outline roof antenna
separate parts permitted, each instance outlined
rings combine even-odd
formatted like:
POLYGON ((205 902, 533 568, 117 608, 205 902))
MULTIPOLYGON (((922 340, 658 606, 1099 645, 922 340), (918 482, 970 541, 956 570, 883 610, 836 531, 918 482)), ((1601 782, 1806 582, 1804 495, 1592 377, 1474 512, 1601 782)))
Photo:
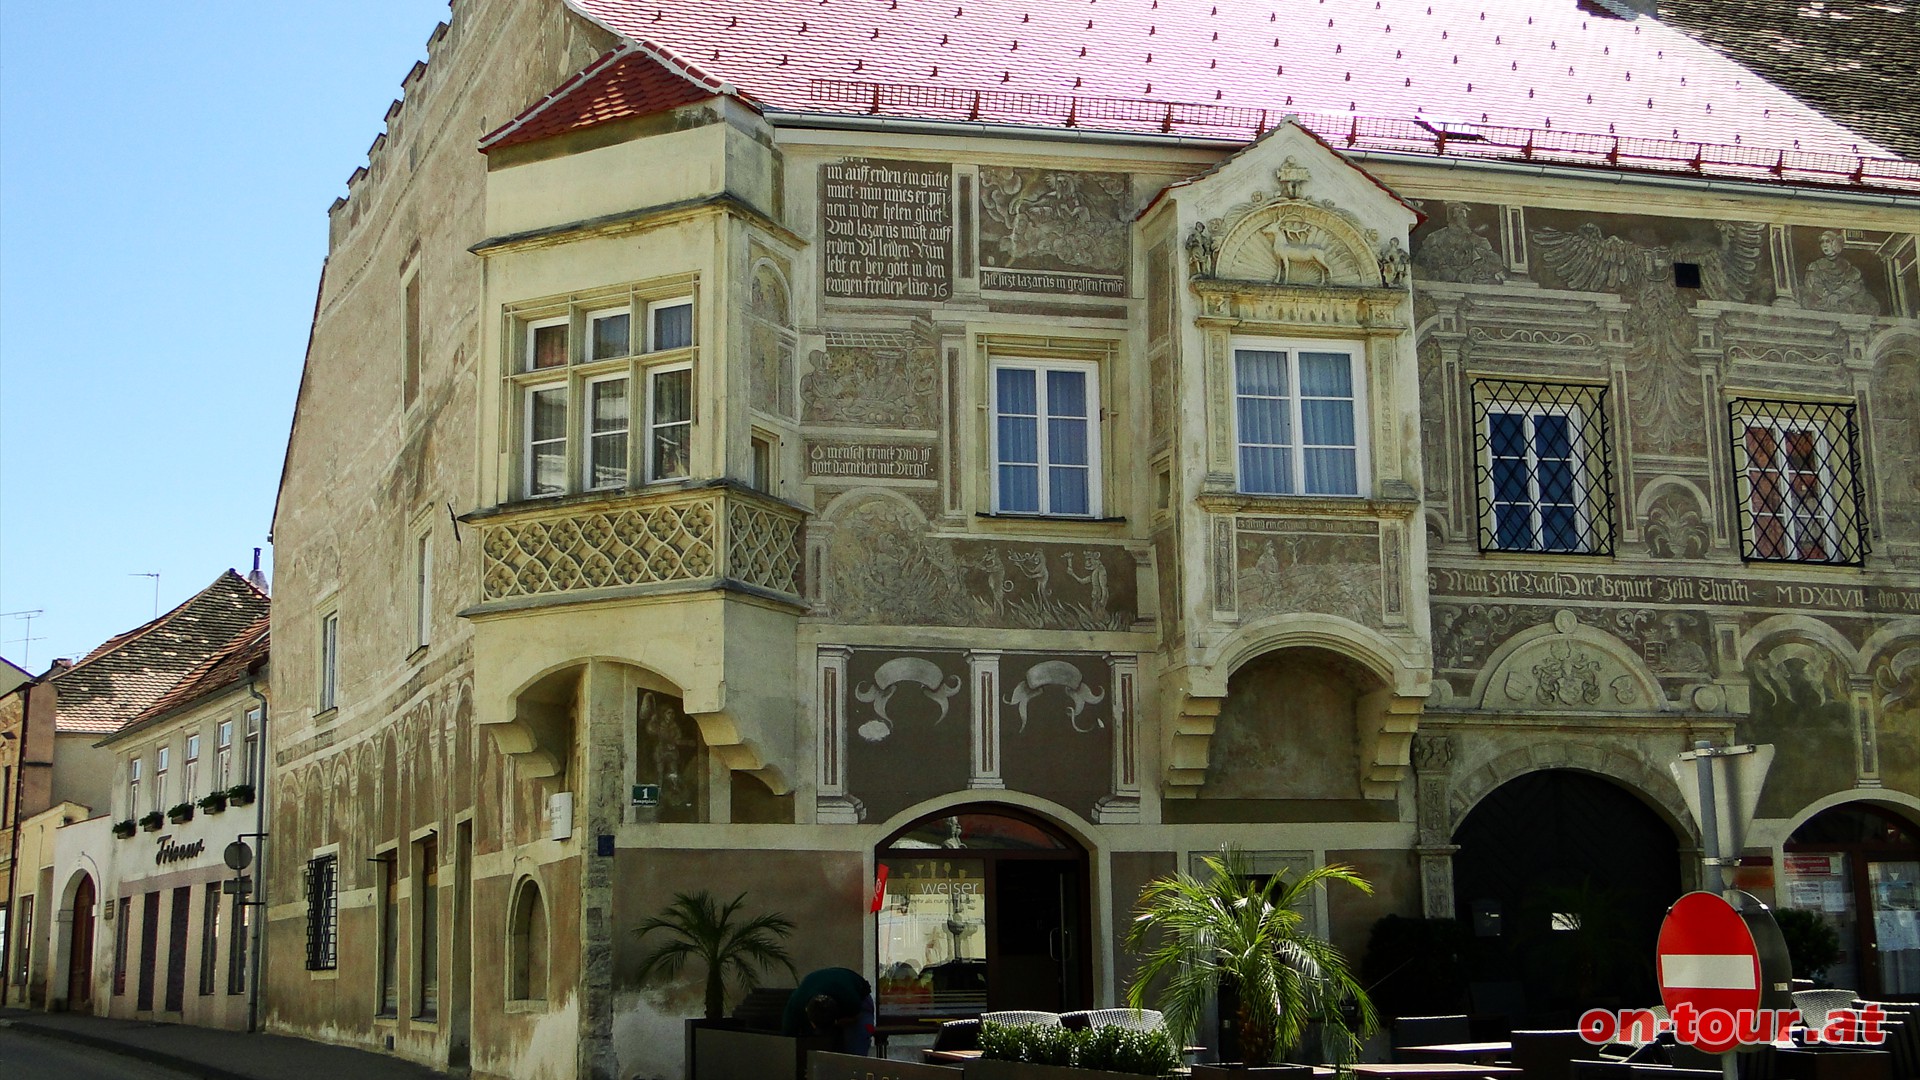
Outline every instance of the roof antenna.
POLYGON ((147 577, 153 579, 154 585, 153 617, 157 618, 158 612, 160 577, 160 572, 142 573, 136 573, 126 575, 131 576, 147 577))
POLYGON ((245 579, 263 594, 268 594, 270 590, 270 585, 261 568, 262 548, 256 546, 253 550, 253 560, 252 569, 245 579))
MULTIPOLYGON (((9 640, 7 644, 20 643, 24 645, 21 665, 23 669, 30 669, 31 642, 45 640, 44 636, 36 637, 31 634, 31 625, 33 620, 44 615, 44 609, 31 609, 0 614, 0 618, 12 618, 24 620, 23 637, 9 640)), ((5 798, 4 793, 0 793, 0 798, 5 798)))

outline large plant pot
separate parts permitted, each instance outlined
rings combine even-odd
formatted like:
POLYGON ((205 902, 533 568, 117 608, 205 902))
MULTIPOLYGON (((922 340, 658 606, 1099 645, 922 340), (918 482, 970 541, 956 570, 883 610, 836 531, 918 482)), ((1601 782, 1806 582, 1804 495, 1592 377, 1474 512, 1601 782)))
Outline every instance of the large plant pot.
POLYGON ((1217 1064, 1197 1064, 1192 1067, 1192 1080, 1248 1080, 1252 1078, 1286 1077, 1309 1077, 1313 1075, 1313 1067, 1306 1065, 1285 1064, 1252 1066, 1236 1063, 1221 1063, 1217 1064))
POLYGON ((807 1075, 808 1080, 963 1080, 963 1070, 953 1067, 888 1060, 845 1054, 816 1051, 810 1054, 807 1075))
POLYGON ((964 1065, 965 1080, 1144 1080, 1139 1074, 1135 1074, 998 1060, 982 1059, 964 1065))

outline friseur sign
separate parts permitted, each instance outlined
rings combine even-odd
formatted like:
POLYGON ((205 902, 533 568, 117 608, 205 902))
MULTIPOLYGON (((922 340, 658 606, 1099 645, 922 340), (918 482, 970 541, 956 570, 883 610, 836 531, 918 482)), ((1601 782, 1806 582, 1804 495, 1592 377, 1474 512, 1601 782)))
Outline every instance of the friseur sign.
POLYGON ((183 844, 174 843, 171 834, 160 836, 155 857, 157 865, 164 865, 192 860, 205 853, 205 839, 199 839, 183 844))
POLYGON ((1920 614, 1920 590, 1871 584, 1779 582, 1749 579, 1504 570, 1434 568, 1430 574, 1430 591, 1436 596, 1507 600, 1596 601, 1609 603, 1719 605, 1761 609, 1859 611, 1892 614, 1920 614))

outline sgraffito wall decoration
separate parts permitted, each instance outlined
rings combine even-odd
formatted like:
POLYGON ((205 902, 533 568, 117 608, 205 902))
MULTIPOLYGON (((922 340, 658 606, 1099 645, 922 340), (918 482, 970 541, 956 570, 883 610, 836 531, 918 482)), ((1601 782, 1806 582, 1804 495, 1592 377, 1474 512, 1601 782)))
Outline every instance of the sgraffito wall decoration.
POLYGON ((846 668, 846 730, 840 735, 845 747, 845 790, 863 806, 866 821, 881 821, 922 800, 969 786, 972 698, 965 652, 946 650, 899 651, 860 649, 851 651, 846 668))
POLYGON ((1056 292, 1113 297, 1126 297, 1132 218, 1131 177, 1122 173, 1062 171, 1045 169, 982 167, 979 174, 980 288, 1021 292, 1056 292))
POLYGON ((1001 774, 1008 788, 1055 801, 1091 818, 1096 804, 1111 792, 1116 710, 1110 665, 1105 654, 1003 653, 1000 658, 1000 699, 1001 774))
POLYGON ((805 420, 816 423, 914 429, 936 429, 940 421, 940 395, 937 339, 931 321, 917 320, 908 327, 890 330, 828 330, 824 350, 814 350, 801 383, 805 420))
POLYGON ((1341 615, 1378 628, 1383 622, 1379 524, 1366 521, 1316 520, 1310 521, 1252 516, 1239 517, 1234 530, 1238 609, 1243 620, 1296 611, 1310 611, 1341 615))

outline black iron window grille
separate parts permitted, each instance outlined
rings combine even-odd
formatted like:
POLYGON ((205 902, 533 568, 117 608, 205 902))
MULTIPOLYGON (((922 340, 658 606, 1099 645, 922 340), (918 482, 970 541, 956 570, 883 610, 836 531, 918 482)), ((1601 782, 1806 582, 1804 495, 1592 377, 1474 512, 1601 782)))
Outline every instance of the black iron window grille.
POLYGON ((334 970, 337 966, 337 856, 327 855, 309 860, 306 874, 307 910, 306 966, 308 970, 334 970))
POLYGON ((1751 561, 1804 562, 1860 566, 1870 550, 1855 408, 1850 405, 1736 398, 1730 404, 1731 444, 1743 557, 1751 561))
POLYGON ((1610 443, 1603 385, 1558 384, 1482 379, 1474 383, 1475 447, 1478 482, 1479 540, 1480 550, 1595 555, 1611 555, 1615 548, 1610 443))

